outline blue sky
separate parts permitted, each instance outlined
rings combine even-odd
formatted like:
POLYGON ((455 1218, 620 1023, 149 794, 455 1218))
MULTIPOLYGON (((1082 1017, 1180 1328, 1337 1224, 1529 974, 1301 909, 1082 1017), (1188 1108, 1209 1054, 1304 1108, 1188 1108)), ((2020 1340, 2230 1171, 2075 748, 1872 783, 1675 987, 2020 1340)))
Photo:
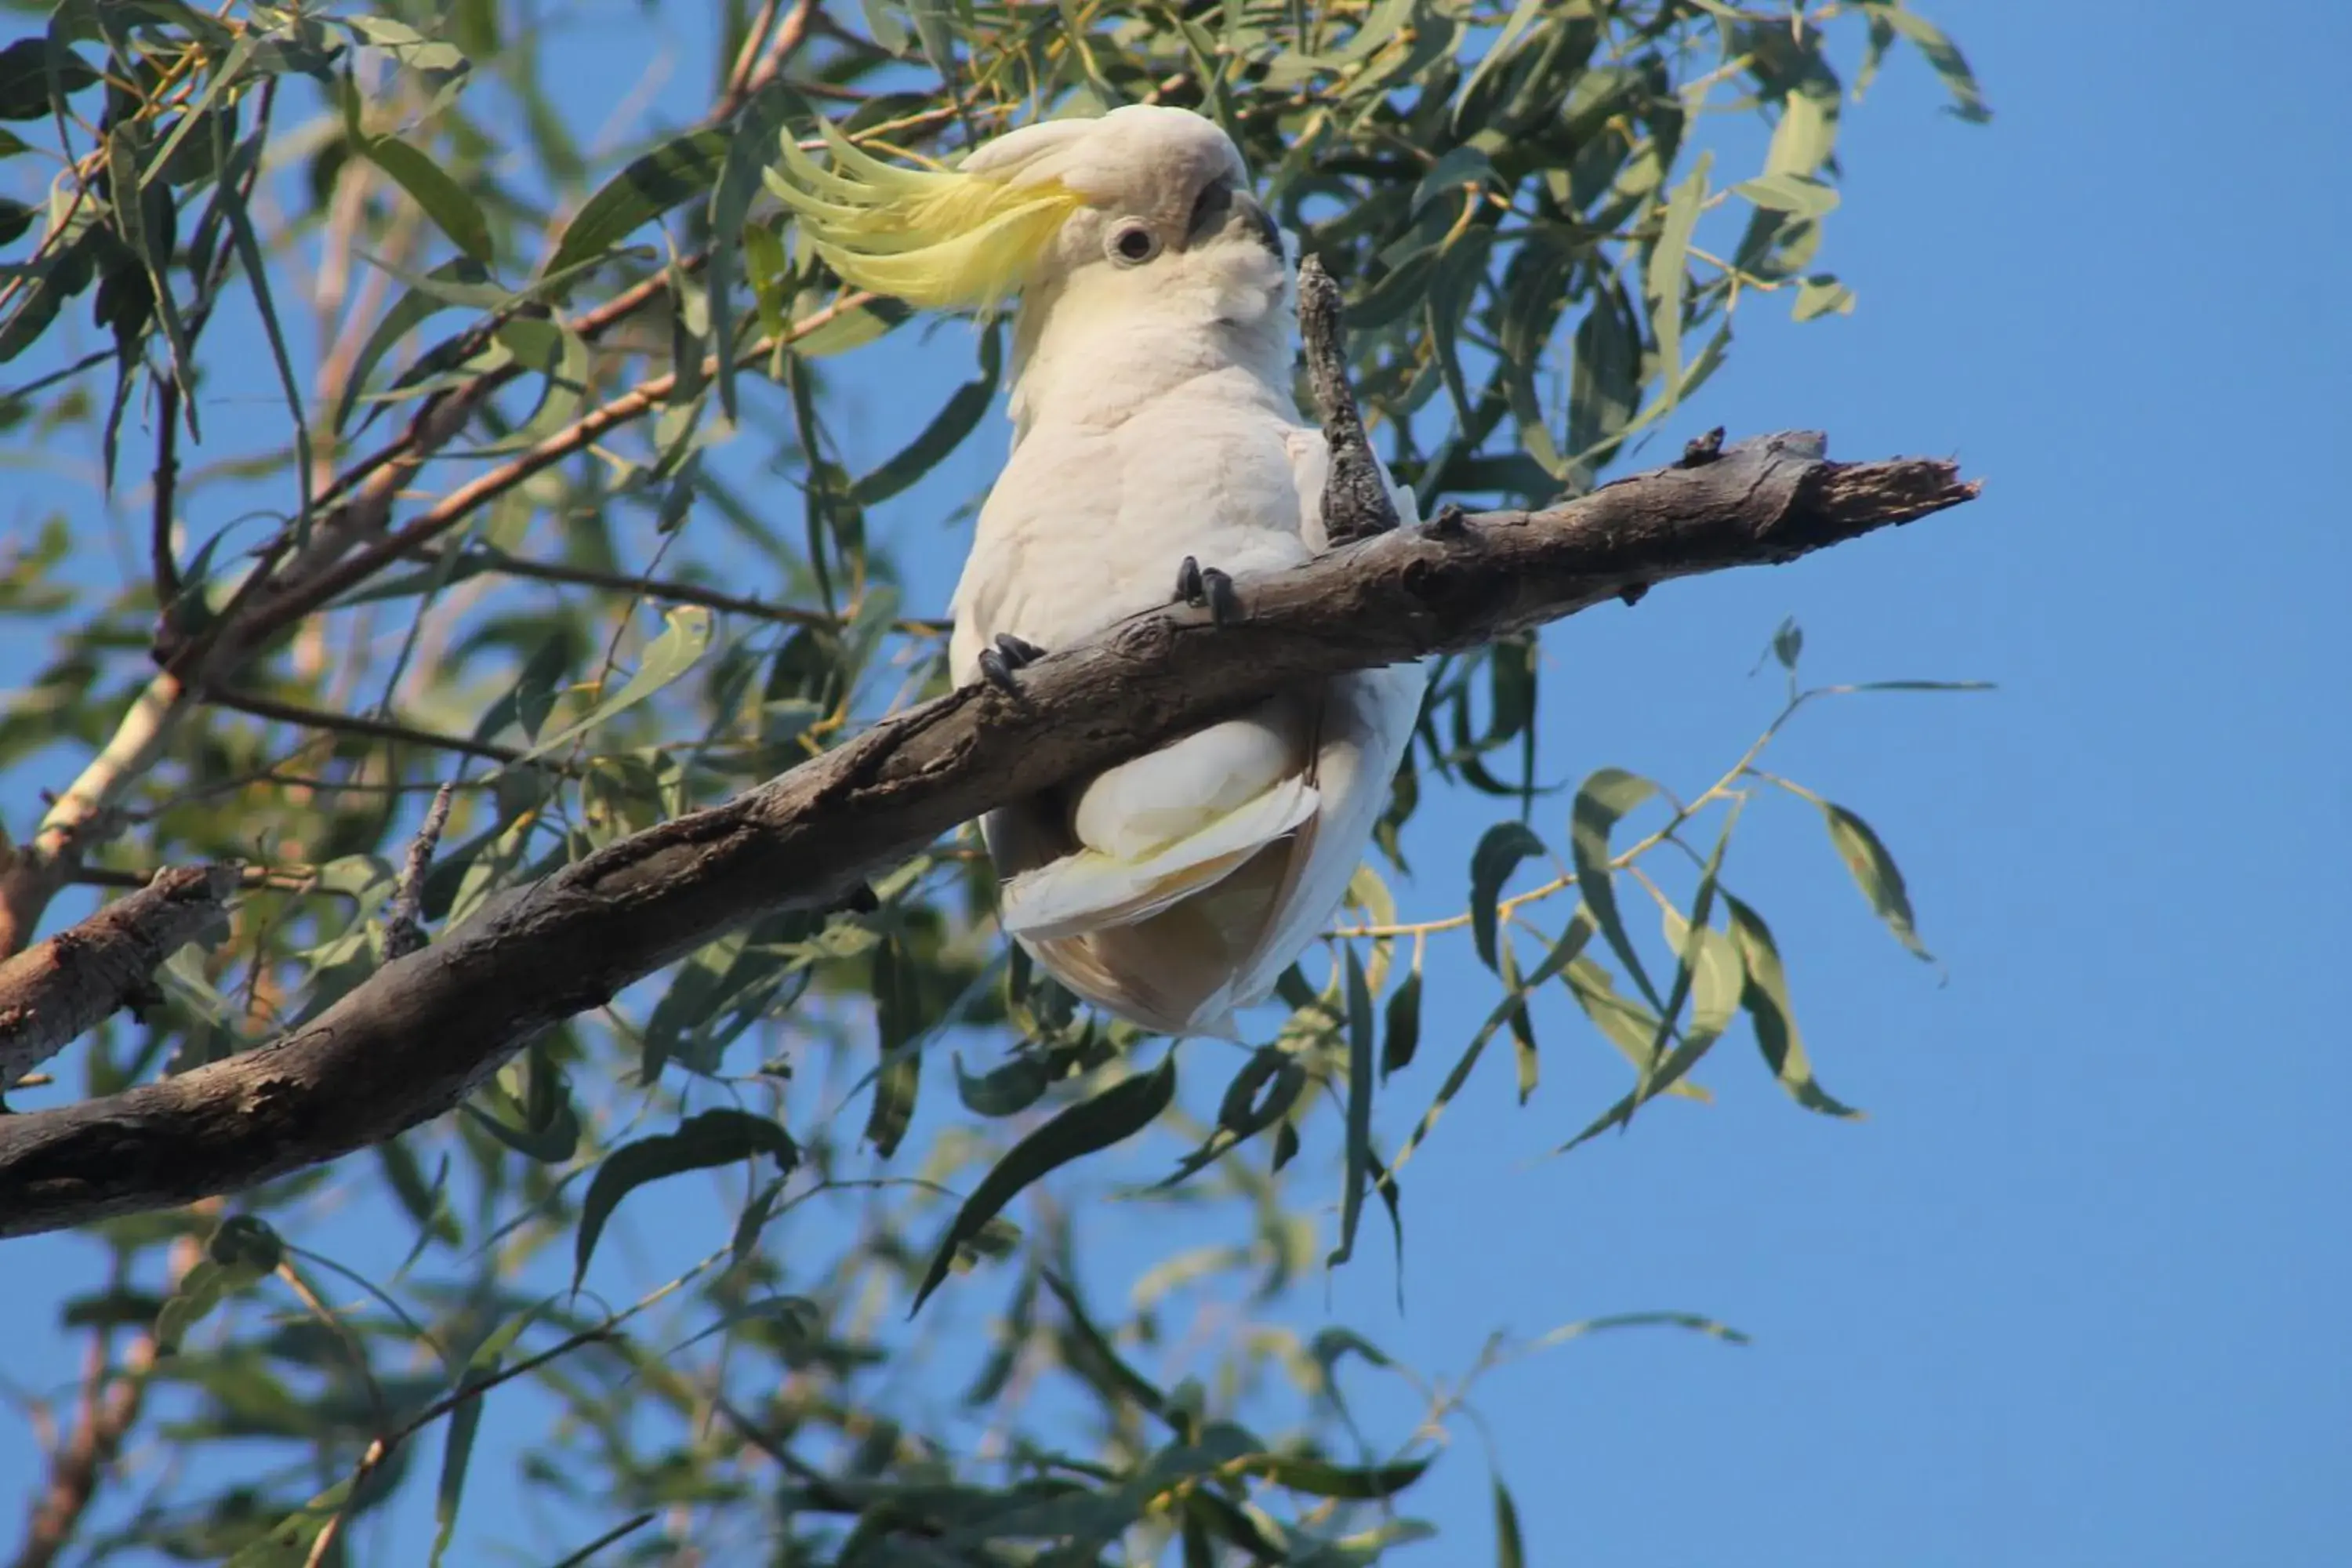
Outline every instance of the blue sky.
MULTIPOLYGON (((2108 4, 1942 6, 1998 112, 1984 129, 1951 121, 1927 70, 1904 54, 1845 122, 1843 194, 1822 258, 1860 292, 1854 316, 1801 326, 1748 310, 1730 365, 1659 433, 1660 455, 1703 427, 1827 429, 1834 455, 1954 454, 1989 486, 1978 504, 1784 568, 1706 578, 1574 619, 1548 634, 1543 771, 1570 778, 1611 763, 1680 785, 1704 784, 1774 712, 1777 683, 1748 669, 1783 615, 1804 624, 1812 679, 1988 679, 1992 696, 1855 698, 1809 715, 1775 752, 1780 770, 1864 814, 1899 856, 1938 969, 1920 966, 1874 921, 1801 805, 1759 801, 1728 874, 1774 920, 1822 1081, 1871 1117, 1842 1125, 1793 1110, 1735 1037, 1704 1070, 1717 1103, 1652 1107, 1625 1138, 1544 1157, 1622 1089, 1622 1068, 1556 1001, 1540 1016, 1546 1077, 1524 1110, 1501 1069, 1476 1079, 1409 1170, 1404 1316, 1383 1239, 1297 1305, 1297 1321, 1330 1314, 1431 1373, 1466 1368, 1486 1333, 1644 1307, 1705 1311, 1755 1336, 1745 1349, 1667 1332, 1623 1333, 1564 1346, 1484 1383, 1475 1396, 1519 1501, 1534 1563, 2321 1564, 2352 1534, 2352 1354, 2336 1320, 2352 1274, 2352 1147, 2338 1125, 2352 1078, 2328 1000, 2352 932, 2336 884, 2352 867, 2347 744, 2352 551, 2334 464, 2352 407, 2352 309, 2331 269, 2352 239, 2352 186, 2330 154, 2352 142, 2339 76, 2352 10, 2303 0, 2232 27, 2215 8, 2108 4)), ((1493 994, 1460 949, 1444 952, 1420 1065, 1392 1083, 1379 1125, 1393 1147, 1493 994)), ((1412 1507, 1448 1533, 1403 1563, 1484 1561, 1486 1472, 1469 1427, 1412 1507)), ((1428 807, 1407 913, 1457 910, 1468 846, 1499 812, 1466 795, 1428 807)), ((904 554, 949 557, 909 589, 943 601, 953 555, 914 496, 891 517, 904 554)), ((54 1344, 47 1301, 12 1296, 0 1310, 11 1344, 54 1344)), ((0 1428, 0 1518, 31 1468, 22 1431, 0 1428)), ((1109 1211, 1085 1220, 1109 1291, 1129 1247, 1109 1211)), ((14 1276, 84 1258, 69 1241, 10 1244, 14 1276)), ((685 1191, 646 1199, 639 1225, 706 1223, 685 1191)), ((522 1531, 486 1486, 469 1500, 468 1530, 522 1531)), ((969 363, 953 333, 934 339, 943 386, 969 363)), ((1536 824, 1564 838, 1559 801, 1536 824)))

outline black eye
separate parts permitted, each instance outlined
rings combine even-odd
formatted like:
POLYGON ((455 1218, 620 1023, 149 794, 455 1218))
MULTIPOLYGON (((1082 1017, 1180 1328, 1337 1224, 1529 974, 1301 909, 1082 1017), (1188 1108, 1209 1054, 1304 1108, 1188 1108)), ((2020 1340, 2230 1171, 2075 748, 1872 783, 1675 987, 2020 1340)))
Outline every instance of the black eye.
POLYGON ((1121 226, 1110 236, 1109 251, 1113 258, 1125 265, 1135 266, 1148 262, 1160 253, 1160 242, 1148 227, 1139 223, 1121 226))

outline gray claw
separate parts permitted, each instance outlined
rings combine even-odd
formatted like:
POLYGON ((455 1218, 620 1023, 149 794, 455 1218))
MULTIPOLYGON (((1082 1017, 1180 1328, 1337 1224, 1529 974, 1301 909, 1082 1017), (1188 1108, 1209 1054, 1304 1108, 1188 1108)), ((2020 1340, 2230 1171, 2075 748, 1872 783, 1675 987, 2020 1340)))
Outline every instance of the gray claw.
POLYGON ((1013 634, 999 634, 994 639, 994 646, 981 652, 978 660, 983 678, 1009 694, 1017 689, 1013 673, 1045 656, 1045 650, 1013 634))
POLYGON ((1179 570, 1177 597, 1190 606, 1209 608, 1213 625, 1222 627, 1234 624, 1243 618, 1243 611, 1230 575, 1218 568, 1200 566, 1195 557, 1186 556, 1179 570))

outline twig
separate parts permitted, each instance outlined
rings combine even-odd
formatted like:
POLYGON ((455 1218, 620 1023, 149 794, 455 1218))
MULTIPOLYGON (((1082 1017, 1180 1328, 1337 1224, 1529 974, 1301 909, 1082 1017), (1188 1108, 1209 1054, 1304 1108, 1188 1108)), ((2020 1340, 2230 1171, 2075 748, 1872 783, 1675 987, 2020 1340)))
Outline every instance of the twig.
MULTIPOLYGON (((159 1345, 152 1328, 138 1334, 116 1365, 111 1360, 107 1330, 95 1331, 87 1358, 79 1415, 69 1437, 51 1452, 48 1481, 38 1496, 12 1568, 49 1568, 71 1540, 95 1495, 100 1479, 115 1459, 142 1411, 146 1384, 159 1345)), ((202 1246, 194 1237, 182 1237, 171 1249, 167 1290, 174 1289, 202 1255, 202 1246)))
POLYGON ((451 1108, 527 1041, 740 924, 780 910, 822 909, 966 820, 1134 756, 1275 693, 1342 673, 1472 647, 1612 600, 1627 586, 1790 559, 1967 501, 1979 489, 1942 460, 1831 463, 1817 435, 1790 434, 1739 444, 1701 468, 1657 468, 1552 509, 1461 517, 1449 531, 1396 530, 1293 568, 1243 578, 1250 616, 1218 626, 1208 610, 1178 604, 1139 616, 1024 668, 1018 700, 981 681, 897 715, 735 799, 643 830, 518 889, 402 963, 385 965, 315 1018, 258 1048, 99 1100, 0 1119, 0 1236, 44 1231, 237 1189, 373 1144, 451 1108))
POLYGON ((172 536, 179 468, 176 442, 181 394, 176 379, 168 376, 158 379, 156 455, 152 485, 151 570, 158 616, 171 616, 183 586, 173 549, 172 536))
MULTIPOLYGON (((301 595, 300 590, 361 542, 382 534, 395 500, 417 470, 468 424, 485 401, 523 373, 511 363, 425 401, 400 438, 355 464, 310 498, 309 544, 297 550, 298 531, 289 529, 266 548, 207 633, 183 641, 166 633, 156 652, 163 668, 142 689, 106 745, 55 802, 28 842, 0 857, 0 957, 27 943, 47 905, 70 877, 81 856, 100 841, 121 795, 152 766, 183 714, 188 692, 233 668, 268 635, 350 586, 358 577, 346 574, 323 594, 301 595), (250 615, 291 591, 301 596, 301 611, 250 615)), ((668 277, 657 272, 571 320, 572 330, 591 342, 667 293, 668 277)), ((743 83, 752 91, 781 72, 821 15, 810 0, 800 0, 743 83)), ((277 78, 269 77, 261 87, 256 123, 267 126, 274 108, 277 78)), ((708 123, 721 124, 740 108, 741 100, 722 95, 708 123)), ((381 551, 371 555, 365 572, 380 570, 393 556, 381 551)), ((235 252, 223 245, 213 293, 235 252)), ((707 265, 707 250, 684 259, 689 274, 707 265)), ((248 182, 257 180, 263 161, 257 161, 248 182)))
MULTIPOLYGON (((675 372, 652 378, 590 412, 572 425, 453 490, 397 530, 346 555, 257 606, 241 633, 247 642, 261 642, 369 578, 387 563, 418 550, 465 521, 480 507, 559 461, 590 447, 614 430, 667 405, 678 379, 675 372)), ((874 299, 863 291, 848 294, 795 323, 781 341, 792 342, 874 299)), ((779 340, 762 338, 738 357, 752 358, 772 351, 779 340)), ((705 358, 703 377, 716 376, 718 362, 715 354, 705 358)))
MULTIPOLYGON (((248 864, 226 868, 235 872, 237 885, 246 889, 268 888, 284 889, 308 887, 317 880, 318 868, 304 863, 288 862, 267 866, 248 864)), ((115 888, 134 890, 148 888, 171 869, 126 870, 109 868, 82 866, 72 873, 72 885, 115 888)))
POLYGON ((394 721, 336 713, 281 700, 239 689, 220 689, 205 691, 204 700, 212 705, 257 717, 331 731, 413 744, 506 763, 519 761, 523 752, 492 742, 433 731, 394 721))
POLYGON ((393 900, 387 924, 387 955, 393 960, 424 948, 427 942, 421 918, 424 884, 435 851, 447 821, 454 797, 454 784, 445 782, 439 786, 422 826, 409 849, 399 885, 393 900))
POLYGON ((0 1090, 4 1090, 68 1043, 126 1005, 140 1005, 161 999, 149 977, 163 961, 225 915, 224 901, 239 882, 237 868, 223 865, 170 868, 159 874, 144 888, 106 906, 79 924, 0 963, 0 1090))
POLYGON ((476 1378, 472 1378, 396 1428, 373 1440, 362 1455, 344 1491, 345 1503, 322 1527, 306 1560, 306 1568, 323 1563, 340 1529, 349 1503, 370 1475, 386 1462, 404 1442, 463 1405, 478 1399, 499 1386, 526 1375, 591 1343, 615 1339, 622 1325, 685 1285, 702 1266, 656 1288, 625 1310, 609 1316, 604 1323, 574 1332, 552 1347, 476 1378))
POLYGON ((744 44, 730 72, 728 88, 711 119, 715 123, 731 119, 749 100, 779 77, 789 61, 805 43, 817 8, 814 0, 798 0, 763 48, 761 41, 767 36, 780 8, 780 0, 765 0, 756 22, 746 33, 744 44))
MULTIPOLYGON (((578 586, 702 606, 751 618, 814 628, 831 628, 840 625, 837 619, 822 612, 771 604, 747 595, 730 595, 686 582, 602 571, 481 551, 470 551, 456 557, 460 565, 479 562, 479 569, 518 578, 578 586)), ((436 565, 451 558, 442 552, 421 550, 410 552, 410 559, 436 565)))
POLYGON ((1321 517, 1326 537, 1331 546, 1353 542, 1397 528, 1400 520, 1379 462, 1370 450, 1361 416, 1348 378, 1339 291, 1318 258, 1309 256, 1298 268, 1297 297, 1303 344, 1314 395, 1321 415, 1329 459, 1321 501, 1321 517))

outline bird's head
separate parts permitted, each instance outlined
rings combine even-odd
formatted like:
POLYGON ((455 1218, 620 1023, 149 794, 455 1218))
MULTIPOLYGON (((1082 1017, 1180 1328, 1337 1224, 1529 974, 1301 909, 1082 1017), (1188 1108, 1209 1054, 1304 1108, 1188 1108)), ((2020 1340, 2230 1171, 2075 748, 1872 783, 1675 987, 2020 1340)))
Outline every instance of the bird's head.
POLYGON ((952 171, 918 170, 877 160, 827 129, 833 166, 823 167, 785 139, 783 171, 769 184, 798 216, 803 237, 845 281, 924 307, 992 309, 1008 296, 1085 302, 1094 311, 1255 323, 1276 313, 1287 286, 1288 270, 1277 226, 1248 190, 1241 154, 1216 123, 1187 110, 1133 104, 1096 118, 1050 121, 1012 131, 977 148, 952 171))

